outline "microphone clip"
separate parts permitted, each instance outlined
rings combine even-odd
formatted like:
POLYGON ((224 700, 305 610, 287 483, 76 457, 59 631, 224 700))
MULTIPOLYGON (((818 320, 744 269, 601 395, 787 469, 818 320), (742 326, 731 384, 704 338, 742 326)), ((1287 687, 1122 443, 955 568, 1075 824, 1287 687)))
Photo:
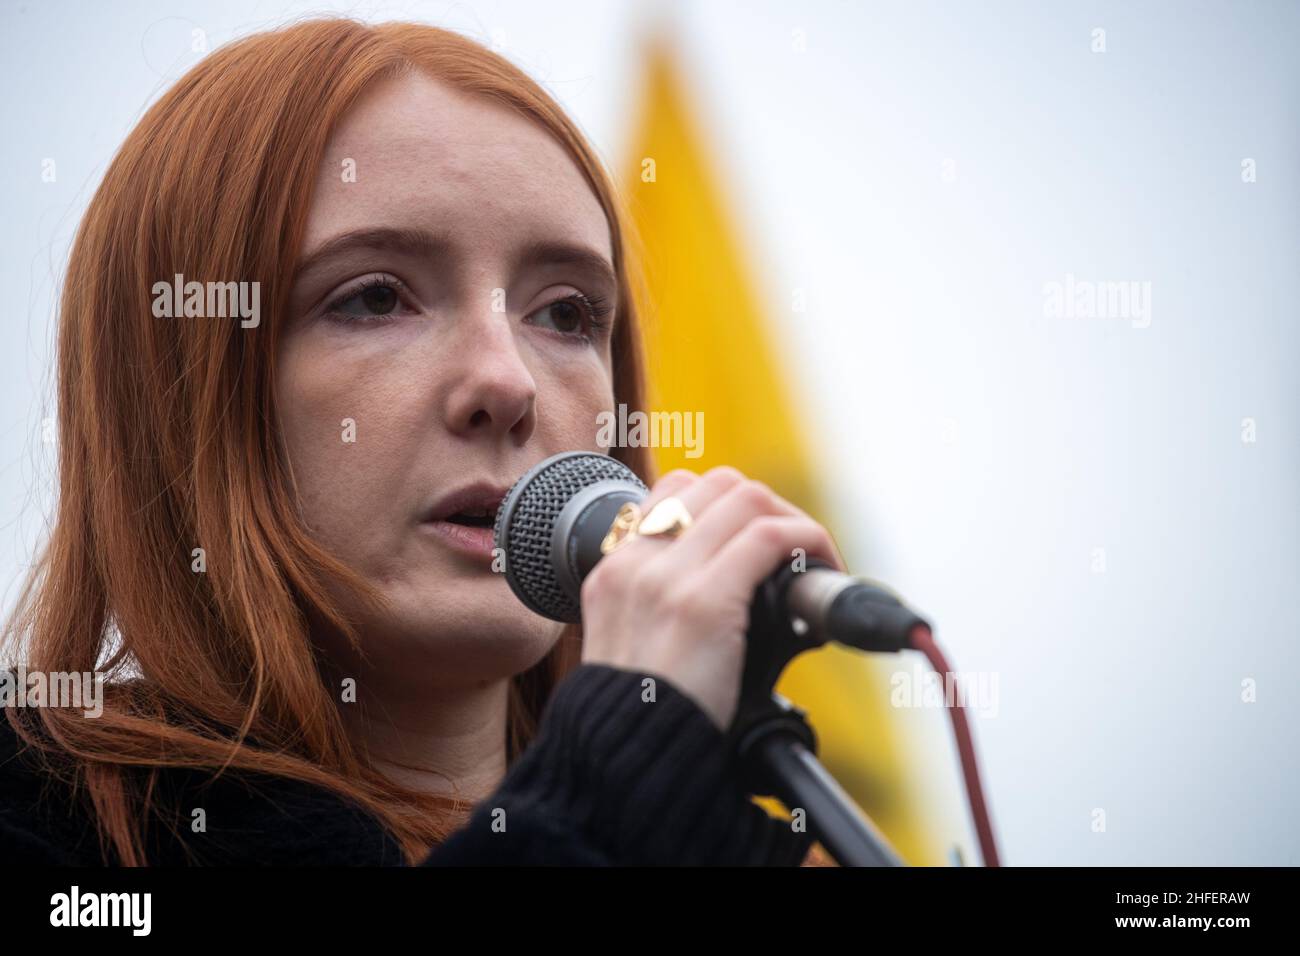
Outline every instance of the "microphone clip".
MULTIPOLYGON (((785 594, 799 572, 787 564, 758 585, 751 606, 750 622, 746 637, 747 648, 737 709, 728 731, 732 753, 738 761, 746 784, 755 795, 766 796, 775 793, 775 787, 759 756, 765 741, 780 737, 793 738, 813 755, 817 754, 817 737, 803 710, 773 690, 789 662, 804 652, 823 645, 826 641, 809 629, 798 629, 786 609, 785 594)), ((809 566, 831 566, 817 559, 809 559, 809 566)))
MULTIPOLYGON (((817 737, 804 711, 773 690, 786 665, 795 657, 827 642, 821 628, 798 627, 786 604, 787 591, 800 572, 786 565, 759 584, 752 601, 745 662, 737 710, 726 736, 738 776, 750 794, 762 797, 775 796, 793 814, 799 810, 811 834, 843 866, 903 866, 896 851, 816 758, 817 737)), ((810 560, 809 564, 831 567, 823 562, 810 560)))

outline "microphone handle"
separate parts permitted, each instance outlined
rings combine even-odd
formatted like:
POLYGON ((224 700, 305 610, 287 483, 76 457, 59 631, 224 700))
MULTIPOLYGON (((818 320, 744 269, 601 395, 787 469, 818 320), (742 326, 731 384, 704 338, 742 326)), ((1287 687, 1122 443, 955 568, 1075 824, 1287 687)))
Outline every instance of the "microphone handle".
POLYGON ((791 617, 801 622, 794 627, 817 645, 830 641, 872 652, 895 652, 910 648, 912 635, 917 627, 929 627, 928 623, 883 587, 867 580, 842 573, 820 562, 811 563, 806 571, 794 573, 784 593, 784 605, 791 617))

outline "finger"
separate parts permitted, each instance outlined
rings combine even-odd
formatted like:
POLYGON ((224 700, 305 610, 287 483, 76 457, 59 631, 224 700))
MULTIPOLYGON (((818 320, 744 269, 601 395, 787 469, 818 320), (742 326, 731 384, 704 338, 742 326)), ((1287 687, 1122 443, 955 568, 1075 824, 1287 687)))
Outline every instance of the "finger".
POLYGON ((686 469, 679 468, 668 472, 655 481, 646 497, 638 504, 643 514, 663 499, 674 495, 678 495, 693 484, 700 480, 700 476, 696 473, 686 469))
POLYGON ((688 532, 683 535, 669 556, 683 566, 694 567, 708 560, 751 521, 759 515, 783 515, 808 518, 761 482, 747 479, 734 484, 720 495, 703 516, 693 523, 688 532))
POLYGON ((843 569, 830 536, 819 524, 800 517, 780 515, 764 515, 752 520, 723 546, 701 569, 701 577, 719 581, 730 581, 743 588, 752 589, 783 563, 793 560, 795 549, 801 549, 805 554, 822 558, 843 569))
POLYGON ((726 492, 747 480, 741 472, 729 466, 718 466, 707 471, 693 484, 676 495, 691 516, 693 524, 701 518, 726 492))
MULTIPOLYGON (((656 483, 652 492, 640 505, 642 516, 646 515, 658 504, 668 497, 677 497, 691 516, 692 522, 729 488, 744 481, 744 476, 734 468, 720 466, 710 470, 701 476, 685 470, 675 470, 656 483), (678 478, 679 474, 690 478, 678 478)), ((618 550, 629 551, 635 548, 639 559, 647 554, 665 550, 675 539, 665 536, 638 537, 618 550)))

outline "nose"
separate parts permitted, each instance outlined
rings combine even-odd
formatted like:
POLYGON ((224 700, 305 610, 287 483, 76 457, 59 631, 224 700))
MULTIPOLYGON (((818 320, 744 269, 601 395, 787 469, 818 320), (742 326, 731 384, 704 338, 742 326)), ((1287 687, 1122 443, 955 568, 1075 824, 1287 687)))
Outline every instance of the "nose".
POLYGON ((472 338, 466 342, 459 362, 460 374, 448 398, 447 412, 448 426, 452 432, 465 437, 480 435, 507 438, 521 445, 532 435, 536 421, 536 383, 521 355, 508 316, 494 312, 475 323, 472 338))

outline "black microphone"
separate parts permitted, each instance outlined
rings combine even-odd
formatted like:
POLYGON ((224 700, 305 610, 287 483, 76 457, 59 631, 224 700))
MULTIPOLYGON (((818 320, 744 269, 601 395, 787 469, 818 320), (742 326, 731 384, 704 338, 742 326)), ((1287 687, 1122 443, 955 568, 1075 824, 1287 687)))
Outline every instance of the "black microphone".
MULTIPOLYGON (((514 484, 499 506, 494 528, 495 546, 504 557, 504 571, 511 590, 530 610, 554 620, 569 623, 581 620, 580 591, 583 579, 602 557, 600 546, 621 506, 628 501, 641 502, 650 490, 629 468, 606 454, 579 451, 557 454, 535 465, 514 484)), ((811 647, 831 640, 868 651, 897 651, 910 647, 914 630, 929 625, 884 587, 843 573, 816 559, 807 558, 804 569, 791 574, 783 565, 768 580, 782 582, 782 608, 796 634, 811 647)))

